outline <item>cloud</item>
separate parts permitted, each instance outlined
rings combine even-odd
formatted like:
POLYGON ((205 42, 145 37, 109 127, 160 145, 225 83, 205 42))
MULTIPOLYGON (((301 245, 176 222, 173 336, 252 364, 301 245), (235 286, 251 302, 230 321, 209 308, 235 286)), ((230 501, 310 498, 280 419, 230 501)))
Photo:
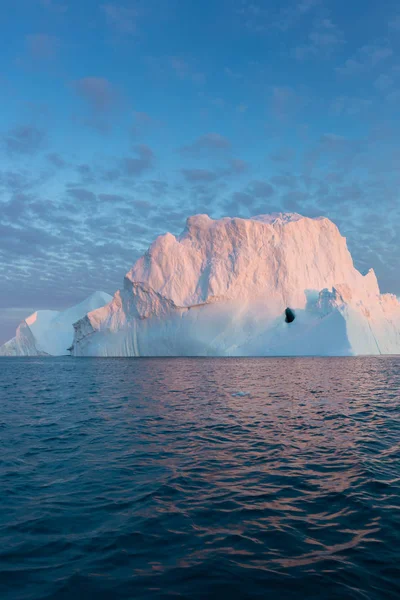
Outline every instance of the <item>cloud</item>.
POLYGON ((212 170, 205 168, 187 168, 181 169, 181 173, 186 181, 190 183, 203 183, 207 182, 210 183, 226 179, 230 177, 240 176, 247 172, 249 168, 249 164, 246 161, 236 158, 227 157, 221 167, 212 170))
POLYGON ((388 75, 384 74, 380 74, 374 82, 374 87, 381 92, 386 92, 393 86, 394 82, 393 78, 388 75))
POLYGON ((170 57, 170 65, 177 75, 182 78, 185 78, 189 72, 189 67, 187 63, 183 60, 177 57, 170 57))
POLYGON ((281 200, 283 208, 291 212, 299 212, 304 211, 304 203, 308 197, 307 193, 297 190, 293 190, 287 192, 281 196, 281 200))
POLYGON ((281 148, 270 154, 270 159, 274 162, 281 163, 285 163, 290 162, 294 159, 295 155, 295 153, 293 149, 289 148, 281 148))
POLYGON ((355 168, 357 161, 365 150, 365 140, 353 139, 349 138, 333 133, 326 133, 321 135, 318 141, 310 147, 304 154, 305 172, 309 178, 316 169, 328 168, 338 170, 345 172, 350 172, 352 168, 355 168))
POLYGON ((118 99, 118 95, 114 87, 107 78, 91 76, 89 77, 82 78, 73 82, 73 87, 78 95, 88 103, 89 107, 97 112, 105 112, 114 107, 118 99))
POLYGON ((30 57, 36 60, 46 60, 53 59, 56 55, 60 46, 60 41, 56 36, 45 34, 32 34, 26 36, 27 49, 30 57))
POLYGON ((65 4, 56 0, 39 0, 39 4, 40 4, 45 8, 53 12, 60 13, 64 13, 68 10, 68 6, 65 4))
POLYGON ((111 132, 112 127, 110 122, 104 116, 105 114, 109 115, 108 111, 107 113, 103 113, 91 114, 83 118, 76 118, 77 122, 93 130, 102 135, 105 135, 111 132))
POLYGON ((296 47, 294 51, 295 58, 301 60, 311 57, 309 56, 320 57, 329 57, 338 48, 344 44, 344 36, 342 31, 333 23, 331 19, 325 18, 315 22, 313 29, 308 37, 308 41, 305 45, 296 47))
POLYGON ((344 96, 339 96, 332 101, 331 106, 331 110, 333 114, 340 116, 345 115, 352 116, 360 114, 365 112, 372 107, 373 101, 369 98, 351 97, 343 95, 344 96))
MULTIPOLYGON (((236 11, 240 18, 241 24, 248 30, 253 33, 263 33, 269 30, 276 29, 285 32, 297 25, 300 20, 320 4, 321 0, 298 0, 284 3, 284 7, 274 11, 274 3, 263 3, 252 0, 244 0, 240 8, 236 11)), ((277 3, 280 8, 282 3, 277 3)))
POLYGON ((362 73, 376 67, 380 63, 393 55, 393 50, 387 46, 383 45, 366 45, 361 47, 353 57, 346 60, 343 66, 335 68, 338 74, 347 76, 356 75, 362 73))
POLYGON ((147 113, 135 111, 133 114, 134 119, 134 123, 131 128, 130 133, 133 138, 140 136, 142 136, 147 132, 160 124, 147 113))
POLYGON ((228 200, 223 203, 223 214, 231 216, 238 216, 247 217, 270 212, 276 210, 278 199, 276 198, 274 203, 274 207, 270 206, 268 201, 275 195, 275 191, 272 185, 265 181, 259 180, 253 180, 241 191, 235 191, 228 200))
POLYGON ((219 174, 217 172, 205 169, 182 169, 181 172, 184 177, 187 181, 191 183, 206 182, 215 182, 219 178, 219 174))
POLYGON ((222 214, 229 216, 235 216, 246 217, 254 215, 255 205, 255 201, 253 197, 249 194, 245 192, 234 192, 229 199, 225 200, 222 207, 222 214))
POLYGON ((388 24, 389 28, 395 31, 400 31, 400 14, 398 15, 396 15, 390 19, 388 24))
POLYGON ((202 157, 210 153, 221 152, 225 152, 230 149, 231 144, 228 139, 221 135, 216 133, 209 133, 202 136, 197 139, 191 144, 180 149, 181 153, 187 156, 198 157, 202 157))
POLYGON ((260 199, 264 199, 269 198, 274 195, 275 191, 273 186, 269 183, 265 181, 256 180, 249 183, 247 190, 247 193, 255 198, 260 199))
POLYGON ((144 57, 147 65, 157 79, 170 80, 172 73, 181 80, 191 82, 197 86, 201 86, 206 82, 206 78, 205 74, 194 67, 183 58, 179 56, 163 55, 165 56, 150 56, 144 57))
POLYGON ((121 167, 123 174, 129 177, 134 176, 138 176, 142 174, 146 171, 152 168, 154 159, 154 154, 152 150, 149 146, 141 144, 134 147, 134 151, 137 153, 138 157, 126 157, 122 159, 121 163, 121 167))
POLYGON ((81 163, 81 164, 76 165, 75 169, 80 176, 81 180, 81 183, 85 184, 91 184, 96 182, 96 178, 95 174, 94 174, 91 166, 85 163, 81 163))
POLYGON ((234 70, 229 67, 225 67, 224 70, 225 75, 231 79, 234 79, 239 80, 243 78, 243 74, 238 72, 234 70))
POLYGON ((43 147, 45 139, 45 133, 41 130, 34 126, 28 125, 20 125, 9 131, 4 137, 4 143, 6 151, 11 154, 32 154, 38 151, 43 147))
POLYGON ((298 181, 296 176, 291 173, 286 173, 272 176, 270 180, 272 184, 280 188, 293 188, 297 186, 298 181))
POLYGON ((99 193, 98 196, 99 201, 104 202, 108 204, 113 204, 126 203, 126 198, 118 194, 113 194, 99 193))
POLYGON ((52 153, 47 154, 46 158, 52 165, 58 168, 63 168, 67 166, 67 162, 63 159, 61 155, 55 152, 50 152, 52 153))
POLYGON ((235 175, 240 175, 248 171, 249 169, 249 163, 241 159, 233 158, 232 158, 228 160, 228 165, 224 170, 225 174, 230 175, 228 174, 235 175))
POLYGON ((183 59, 174 55, 169 58, 169 64, 172 69, 179 78, 184 79, 189 79, 197 85, 203 85, 206 80, 205 74, 192 69, 187 62, 183 59))
POLYGON ((12 193, 29 189, 34 190, 39 185, 43 183, 47 180, 47 173, 44 177, 40 172, 33 173, 26 170, 9 170, 0 171, 0 188, 1 188, 8 193, 12 193))
POLYGON ((117 4, 109 3, 108 4, 104 4, 100 7, 107 21, 108 25, 120 33, 130 35, 137 33, 137 21, 138 13, 136 8, 126 7, 117 4))
POLYGON ((308 103, 308 99, 304 92, 300 93, 290 86, 273 86, 271 89, 271 109, 274 116, 275 117, 280 120, 286 120, 292 117, 308 103))
POLYGON ((90 203, 94 203, 96 200, 96 195, 92 192, 91 191, 84 188, 71 188, 73 189, 68 189, 67 192, 72 198, 79 201, 79 202, 90 203))
POLYGON ((19 223, 23 222, 23 218, 26 214, 29 204, 30 200, 30 196, 24 193, 18 192, 13 194, 8 202, 2 204, 2 220, 11 223, 19 223))
POLYGON ((307 15, 317 7, 321 2, 321 0, 300 0, 291 3, 280 10, 279 14, 273 23, 274 28, 284 32, 296 26, 303 17, 307 15))

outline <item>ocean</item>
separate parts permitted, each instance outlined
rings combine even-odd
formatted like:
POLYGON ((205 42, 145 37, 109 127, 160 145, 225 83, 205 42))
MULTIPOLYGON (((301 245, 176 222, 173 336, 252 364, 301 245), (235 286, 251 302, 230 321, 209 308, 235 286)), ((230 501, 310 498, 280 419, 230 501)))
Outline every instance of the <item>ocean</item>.
POLYGON ((97 599, 220 599, 230 598, 399 600, 400 589, 400 357, 205 359, 81 359, 63 358, 0 358, 0 598, 4 600, 97 599))

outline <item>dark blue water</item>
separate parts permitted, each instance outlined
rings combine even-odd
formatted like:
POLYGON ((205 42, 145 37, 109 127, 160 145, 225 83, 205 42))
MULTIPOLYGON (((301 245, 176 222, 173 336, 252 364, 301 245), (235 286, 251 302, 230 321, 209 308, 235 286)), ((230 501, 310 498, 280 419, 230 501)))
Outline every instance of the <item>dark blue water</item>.
POLYGON ((0 359, 0 599, 17 599, 268 598, 287 599, 398 599, 400 595, 400 357, 328 359, 0 359))

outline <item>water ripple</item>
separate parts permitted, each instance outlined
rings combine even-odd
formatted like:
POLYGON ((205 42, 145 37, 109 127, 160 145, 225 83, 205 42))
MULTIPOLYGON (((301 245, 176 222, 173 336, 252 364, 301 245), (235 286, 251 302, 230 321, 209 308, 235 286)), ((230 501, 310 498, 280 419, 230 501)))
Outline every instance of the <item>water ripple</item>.
POLYGON ((16 600, 67 599, 227 598, 338 599, 399 599, 400 591, 400 359, 395 357, 331 359, 36 359, 1 359, 0 364, 0 598, 16 600))

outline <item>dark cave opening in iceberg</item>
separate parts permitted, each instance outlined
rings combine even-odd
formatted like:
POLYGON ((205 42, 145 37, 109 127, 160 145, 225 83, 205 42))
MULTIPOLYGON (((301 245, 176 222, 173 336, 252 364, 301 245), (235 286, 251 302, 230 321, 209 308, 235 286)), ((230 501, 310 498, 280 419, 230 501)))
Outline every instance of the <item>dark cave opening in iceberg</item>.
POLYGON ((293 310, 289 308, 286 308, 285 311, 285 322, 288 323, 292 323, 295 319, 295 314, 293 310))

